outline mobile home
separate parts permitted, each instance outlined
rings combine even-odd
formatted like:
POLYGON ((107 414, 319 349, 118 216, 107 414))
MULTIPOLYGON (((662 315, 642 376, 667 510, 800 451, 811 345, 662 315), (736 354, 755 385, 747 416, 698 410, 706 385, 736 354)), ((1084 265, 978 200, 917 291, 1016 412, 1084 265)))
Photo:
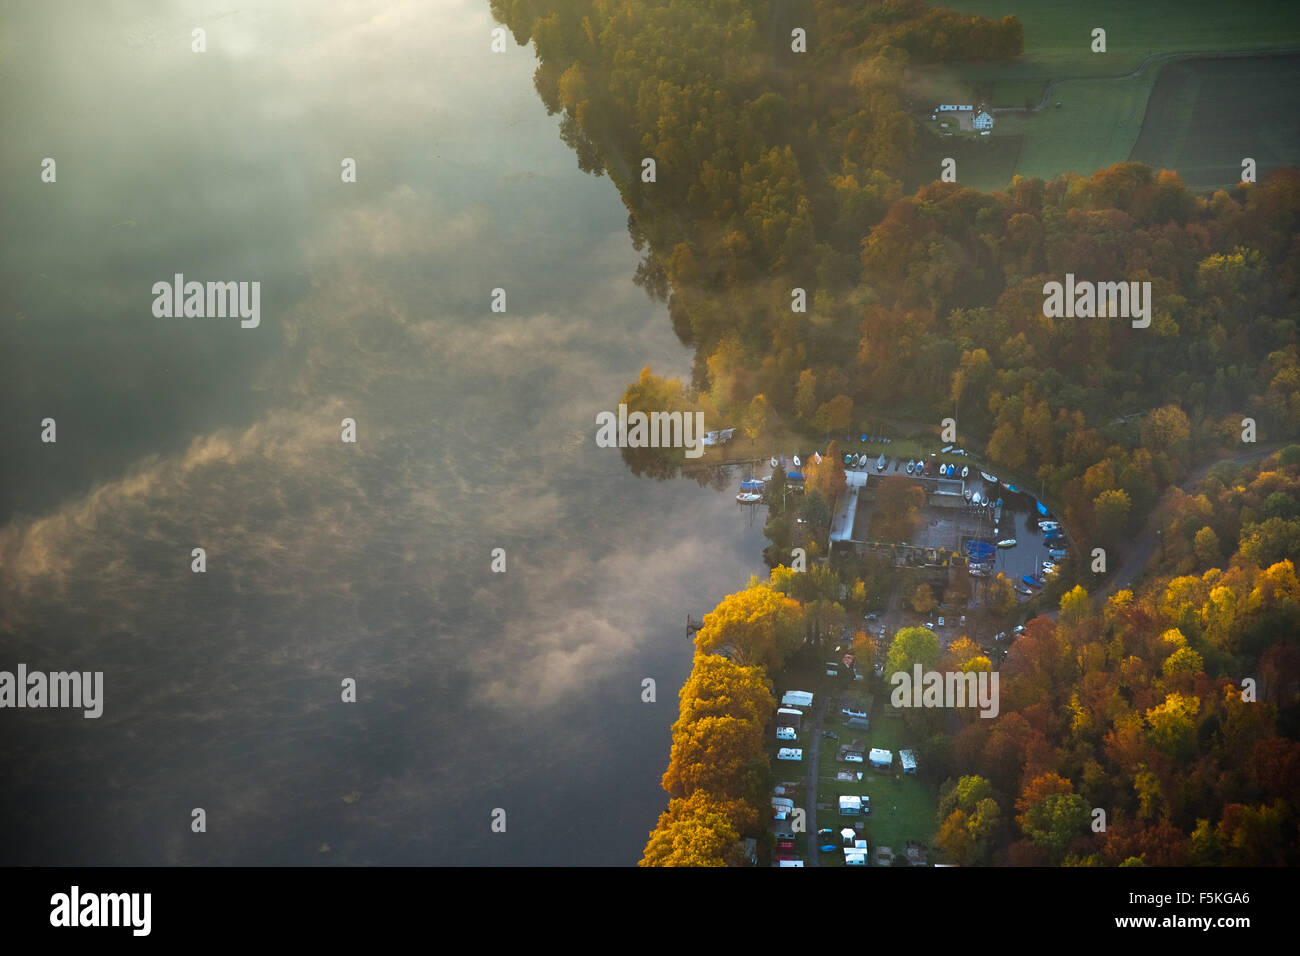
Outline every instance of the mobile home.
POLYGON ((900 750, 900 760, 904 774, 916 774, 917 763, 914 751, 910 750, 900 750))

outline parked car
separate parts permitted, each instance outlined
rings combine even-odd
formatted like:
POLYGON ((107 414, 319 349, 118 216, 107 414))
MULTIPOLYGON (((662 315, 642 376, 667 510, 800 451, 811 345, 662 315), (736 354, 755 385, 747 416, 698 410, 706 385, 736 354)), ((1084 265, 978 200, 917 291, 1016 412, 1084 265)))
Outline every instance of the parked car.
POLYGON ((945 617, 937 617, 937 627, 941 628, 945 626, 945 617))

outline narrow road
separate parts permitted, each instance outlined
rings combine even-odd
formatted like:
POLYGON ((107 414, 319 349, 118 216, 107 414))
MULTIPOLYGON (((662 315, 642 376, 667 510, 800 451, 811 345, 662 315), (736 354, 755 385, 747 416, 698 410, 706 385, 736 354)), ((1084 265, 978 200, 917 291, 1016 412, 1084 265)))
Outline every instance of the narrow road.
MULTIPOLYGON (((1122 588, 1129 588, 1145 569, 1159 543, 1158 522, 1164 511, 1162 500, 1151 510, 1143 529, 1133 540, 1120 566, 1115 570, 1108 585, 1093 596, 1100 603, 1122 588)), ((1268 456, 1280 448, 1281 444, 1261 446, 1251 451, 1230 459, 1216 458, 1201 465, 1184 480, 1179 487, 1184 493, 1191 493, 1213 467, 1225 461, 1239 466, 1268 456)))
MULTIPOLYGON (((1154 553, 1159 542, 1158 523, 1164 512, 1164 495, 1149 512, 1144 527, 1125 550, 1124 559, 1110 576, 1105 587, 1089 595, 1095 606, 1101 606, 1110 597, 1122 589, 1129 588, 1144 572, 1154 553)), ((1282 443, 1263 446, 1233 458, 1215 458, 1198 466, 1178 487, 1185 493, 1191 493, 1212 468, 1221 463, 1226 462, 1239 465, 1264 458, 1283 447, 1282 443)), ((1038 615, 1056 621, 1059 615, 1059 606, 1038 615)))
POLYGON ((817 696, 820 700, 815 707, 811 729, 810 756, 808 763, 808 781, 805 798, 808 857, 807 865, 811 867, 819 866, 819 843, 816 835, 818 830, 817 811, 819 767, 819 756, 821 741, 821 728, 828 700, 827 692, 819 690, 817 696))

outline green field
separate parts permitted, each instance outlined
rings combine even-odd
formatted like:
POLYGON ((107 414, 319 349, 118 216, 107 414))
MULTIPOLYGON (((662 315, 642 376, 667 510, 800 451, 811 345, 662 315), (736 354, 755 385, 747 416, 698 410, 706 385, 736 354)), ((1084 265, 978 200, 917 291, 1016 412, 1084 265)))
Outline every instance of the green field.
POLYGON ((1139 77, 1116 80, 1110 79, 1065 81, 1054 89, 1049 106, 1036 114, 999 114, 998 121, 1006 123, 1006 132, 1022 129, 1023 141, 1015 171, 1019 175, 1046 179, 1066 171, 1087 175, 1097 169, 1128 160, 1140 133, 1155 75, 1150 69, 1139 77))
POLYGON ((982 191, 989 191, 1006 188, 1015 173, 1024 138, 1022 133, 1012 129, 1023 129, 1024 121, 1015 115, 1007 128, 987 137, 972 137, 968 134, 944 138, 927 131, 917 137, 916 160, 904 182, 905 189, 910 192, 939 178, 941 159, 950 157, 955 160, 958 184, 982 191))
POLYGON ((1240 180, 1242 157, 1255 159, 1260 180, 1274 167, 1300 163, 1300 124, 1296 119, 1300 105, 1300 56, 1278 56, 1233 60, 1186 60, 1164 66, 1150 98, 1147 117, 1131 158, 1156 167, 1177 169, 1186 183, 1195 188, 1231 187, 1240 180))
MULTIPOLYGON (((969 76, 1002 76, 1019 84, 1035 78, 1048 79, 1087 76, 1111 76, 1132 72, 1147 55, 1168 52, 1261 49, 1300 45, 1300 5, 1290 0, 1261 0, 1248 6, 1207 0, 1092 0, 1088 3, 1064 0, 946 0, 941 6, 960 12, 993 17, 1015 15, 1025 28, 1025 61, 1008 72, 1004 63, 972 64, 966 71, 969 76), (1107 53, 1090 52, 1092 28, 1101 27, 1107 31, 1107 53)), ((1003 102, 999 96, 994 105, 1020 105, 1023 97, 1003 102)))
MULTIPOLYGON (((952 0, 943 5, 960 12, 995 17, 1017 15, 1025 29, 1025 55, 1016 61, 979 61, 914 68, 910 73, 913 94, 923 102, 971 100, 998 108, 1023 108, 1027 102, 1036 105, 1052 83, 1046 107, 1035 113, 997 113, 995 130, 985 143, 959 147, 955 137, 941 141, 958 163, 958 181, 978 189, 1004 188, 1014 174, 1047 178, 1070 170, 1084 175, 1117 162, 1157 155, 1169 156, 1152 164, 1179 169, 1191 185, 1223 185, 1222 159, 1212 147, 1211 140, 1240 154, 1237 141, 1259 142, 1260 163, 1294 162, 1293 129, 1285 104, 1274 107, 1276 119, 1264 115, 1259 90, 1267 90, 1270 103, 1281 93, 1287 105, 1295 81, 1261 59, 1224 60, 1222 80, 1237 75, 1232 94, 1216 92, 1199 107, 1189 102, 1195 92, 1180 88, 1162 99, 1162 104, 1182 108, 1171 115, 1151 113, 1157 127, 1135 154, 1150 98, 1163 72, 1179 65, 1179 60, 1157 59, 1132 76, 1149 56, 1172 53, 1300 48, 1300 4, 1271 0, 1250 7, 1248 15, 1234 5, 1195 0, 1136 3, 1129 0, 1102 0, 1084 5, 1068 0, 952 0), (1210 121, 1226 110, 1234 135, 1206 134, 1217 127, 1191 126, 1196 109, 1210 121), (1106 53, 1091 52, 1091 31, 1095 26, 1107 29, 1106 53), (1265 87, 1248 78, 1264 73, 1265 87), (1235 111, 1233 99, 1248 109, 1235 111)), ((936 145, 923 139, 918 156, 922 174, 932 167, 936 145)))
MULTIPOLYGON (((905 852, 907 839, 930 845, 937 830, 937 783, 926 776, 924 765, 916 775, 902 775, 897 751, 911 747, 915 750, 919 742, 908 737, 899 712, 888 705, 888 694, 877 689, 870 731, 855 731, 844 726, 836 710, 828 712, 823 728, 839 734, 839 740, 820 740, 819 802, 837 806, 840 795, 869 795, 872 813, 865 818, 841 817, 835 809, 818 811, 818 827, 838 830, 857 819, 864 820, 863 838, 867 840, 871 852, 870 863, 875 866, 875 850, 880 845, 890 846, 898 856, 905 852), (837 763, 835 757, 840 744, 847 743, 855 736, 866 741, 867 746, 888 749, 894 752, 894 763, 891 771, 873 771, 869 764, 859 765, 837 763), (862 770, 862 782, 840 782, 835 779, 836 772, 842 769, 862 770)), ((821 866, 843 866, 843 853, 820 854, 821 866)))
POLYGON ((905 182, 910 189, 938 178, 939 159, 950 156, 956 160, 958 183, 983 191, 1007 188, 1014 174, 1047 179, 1067 170, 1086 175, 1099 168, 1128 160, 1139 136, 1156 73, 1152 69, 1135 78, 1066 81, 1054 86, 1049 107, 1036 113, 995 113, 996 125, 992 135, 976 140, 960 137, 942 138, 929 134, 918 138, 916 182, 905 182))

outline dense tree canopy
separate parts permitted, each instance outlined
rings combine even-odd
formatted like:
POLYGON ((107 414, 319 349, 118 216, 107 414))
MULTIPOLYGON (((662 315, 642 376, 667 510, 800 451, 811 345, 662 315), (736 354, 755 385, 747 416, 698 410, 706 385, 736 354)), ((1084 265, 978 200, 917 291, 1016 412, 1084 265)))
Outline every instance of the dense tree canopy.
MULTIPOLYGON (((494 13, 539 54, 536 88, 584 170, 609 173, 625 199, 633 245, 645 255, 635 281, 666 302, 675 331, 696 353, 688 384, 643 374, 623 398, 634 408, 700 408, 713 426, 734 425, 753 435, 783 424, 821 440, 880 417, 958 418, 966 447, 983 446, 991 466, 1054 501, 1079 549, 1122 549, 1162 498, 1157 576, 1098 604, 1083 586, 1063 594, 1058 620, 1034 619, 1016 639, 1003 666, 1001 716, 963 724, 944 751, 962 794, 940 806, 939 849, 964 863, 1296 864, 1300 635, 1300 449, 1289 449, 1258 466, 1216 468, 1190 493, 1176 487, 1215 448, 1240 448, 1245 417, 1271 442, 1300 435, 1300 241, 1300 171, 1281 168, 1263 182, 1203 196, 1186 189, 1177 174, 1132 163, 1047 180, 1018 178, 991 195, 937 180, 906 196, 901 182, 915 156, 917 127, 906 106, 908 66, 975 56, 1017 56, 1024 48, 1020 23, 955 14, 915 0, 810 0, 807 55, 792 57, 780 5, 739 0, 493 0, 494 13), (1150 282, 1150 326, 1138 329, 1126 318, 1051 318, 1044 311, 1044 286, 1072 274, 1079 282, 1150 282), (1107 830, 1088 827, 1092 807, 1108 809, 1107 830)), ((663 783, 673 799, 646 847, 645 864, 734 863, 737 839, 757 826, 764 763, 762 682, 802 646, 842 627, 842 594, 882 594, 890 571, 865 562, 815 577, 787 568, 725 600, 705 619, 663 783)), ((769 488, 768 564, 787 566, 797 545, 815 559, 776 474, 769 488)), ((941 659, 933 633, 904 627, 888 650, 889 671, 941 659)), ((873 489, 889 541, 910 537, 906 483, 873 489)), ((647 448, 625 456, 639 474, 672 475, 681 456, 647 448)), ((824 504, 840 490, 836 454, 809 482, 824 504)), ((989 579, 983 599, 997 611, 1016 605, 1009 580, 989 579)), ((955 645, 954 666, 983 670, 986 657, 955 645)))

